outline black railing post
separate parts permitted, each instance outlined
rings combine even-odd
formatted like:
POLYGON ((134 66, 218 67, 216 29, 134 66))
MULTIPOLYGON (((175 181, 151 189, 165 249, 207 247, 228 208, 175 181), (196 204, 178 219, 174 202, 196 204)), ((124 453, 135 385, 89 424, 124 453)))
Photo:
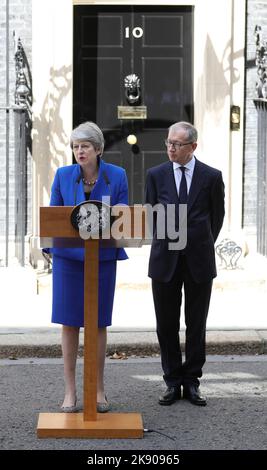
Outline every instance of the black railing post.
POLYGON ((27 192, 26 188, 27 184, 27 144, 26 140, 27 124, 26 122, 30 112, 28 102, 28 98, 30 94, 30 90, 27 84, 27 81, 24 69, 25 69, 25 54, 19 37, 17 44, 17 49, 15 55, 16 77, 15 101, 16 107, 14 107, 15 120, 14 118, 15 126, 15 206, 15 254, 20 264, 23 266, 25 265, 25 245, 26 225, 27 203, 27 192))

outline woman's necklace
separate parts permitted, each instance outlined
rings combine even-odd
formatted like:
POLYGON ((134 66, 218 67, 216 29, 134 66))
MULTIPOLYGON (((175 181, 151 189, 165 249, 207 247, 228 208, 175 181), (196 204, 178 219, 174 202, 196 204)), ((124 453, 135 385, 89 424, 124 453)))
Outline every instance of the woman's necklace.
POLYGON ((90 181, 86 180, 83 176, 82 180, 85 185, 90 186, 90 187, 95 185, 97 181, 97 179, 91 180, 90 181))

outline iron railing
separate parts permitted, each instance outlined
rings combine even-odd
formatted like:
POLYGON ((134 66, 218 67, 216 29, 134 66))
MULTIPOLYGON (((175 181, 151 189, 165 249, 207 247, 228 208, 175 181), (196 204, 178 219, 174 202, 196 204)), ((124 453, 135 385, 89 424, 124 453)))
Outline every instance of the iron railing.
MULTIPOLYGON (((14 193, 15 201, 14 216, 15 256, 21 266, 25 266, 25 238, 27 231, 27 223, 28 219, 27 215, 27 186, 28 164, 27 152, 31 150, 31 104, 32 100, 31 95, 31 77, 27 60, 20 38, 19 38, 16 45, 15 58, 15 65, 16 81, 14 97, 14 104, 10 106, 9 99, 9 71, 6 75, 7 86, 6 106, 0 106, 0 110, 5 111, 5 172, 6 176, 5 187, 5 194, 6 198, 5 207, 5 266, 9 266, 10 256, 10 232, 12 231, 10 225, 10 209, 11 201, 10 192, 11 159, 10 161, 11 148, 13 143, 10 137, 11 129, 10 125, 11 119, 11 113, 13 113, 14 129, 14 182, 12 179, 12 184, 14 184, 14 193)), ((8 62, 5 66, 9 67, 8 62)))

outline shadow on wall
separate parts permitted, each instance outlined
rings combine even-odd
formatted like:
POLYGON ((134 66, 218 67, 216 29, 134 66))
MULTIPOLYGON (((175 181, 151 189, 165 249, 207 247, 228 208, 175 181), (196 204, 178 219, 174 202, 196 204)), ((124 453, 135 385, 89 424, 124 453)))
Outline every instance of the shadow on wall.
POLYGON ((211 40, 209 36, 207 36, 205 50, 204 48, 203 68, 206 72, 202 73, 198 81, 196 91, 196 103, 200 102, 204 104, 204 112, 200 119, 198 119, 199 141, 203 146, 203 141, 201 142, 203 135, 203 130, 205 118, 205 110, 209 113, 213 120, 216 127, 221 125, 221 121, 225 118, 224 111, 225 103, 225 99, 230 96, 232 85, 240 80, 240 75, 238 69, 234 68, 234 61, 243 55, 243 51, 241 50, 232 55, 232 48, 231 41, 228 42, 223 52, 221 59, 219 59, 215 51, 211 40))
POLYGON ((37 186, 44 189, 35 197, 39 197, 38 205, 41 206, 47 204, 46 197, 50 198, 51 186, 51 181, 56 168, 66 165, 67 161, 66 148, 69 143, 69 137, 64 131, 62 109, 62 105, 65 99, 68 95, 71 89, 71 66, 65 66, 58 69, 50 68, 50 77, 47 94, 44 100, 43 106, 40 114, 34 117, 34 160, 36 167, 37 186))

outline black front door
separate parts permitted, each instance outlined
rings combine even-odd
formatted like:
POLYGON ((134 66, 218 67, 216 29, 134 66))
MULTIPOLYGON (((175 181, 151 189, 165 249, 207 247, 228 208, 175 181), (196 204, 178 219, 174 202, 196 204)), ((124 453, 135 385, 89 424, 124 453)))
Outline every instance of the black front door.
POLYGON ((120 165, 126 169, 129 183, 130 203, 142 203, 146 169, 167 160, 164 142, 168 128, 172 123, 182 120, 193 122, 193 7, 165 6, 92 6, 87 6, 74 6, 73 126, 87 120, 95 121, 103 131, 106 143, 104 157, 105 161, 120 165), (132 92, 125 88, 125 78, 129 82, 133 74, 139 82, 140 87, 132 92), (118 115, 118 106, 129 106, 134 112, 118 115), (129 135, 135 135, 138 141, 133 145, 126 140, 129 135), (146 107, 146 117, 139 114, 140 106, 146 107))

